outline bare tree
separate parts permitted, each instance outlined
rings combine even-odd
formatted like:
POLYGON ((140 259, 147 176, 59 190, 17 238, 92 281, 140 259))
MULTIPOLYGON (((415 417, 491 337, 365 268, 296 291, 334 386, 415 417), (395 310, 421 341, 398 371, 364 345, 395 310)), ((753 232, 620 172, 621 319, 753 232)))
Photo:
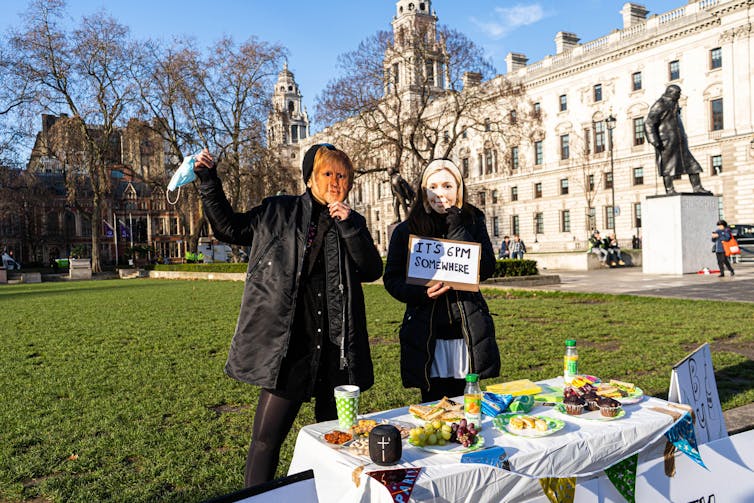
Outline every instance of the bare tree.
POLYGON ((131 53, 132 47, 127 28, 102 13, 83 18, 74 30, 68 32, 58 24, 64 13, 64 2, 60 0, 35 0, 26 15, 24 29, 13 34, 10 41, 12 64, 20 81, 24 82, 32 103, 41 110, 66 110, 86 144, 80 159, 87 174, 91 191, 92 269, 96 272, 101 270, 100 253, 101 221, 111 186, 109 169, 118 158, 113 140, 116 129, 133 98, 132 82, 128 78, 128 68, 133 60, 131 53))
POLYGON ((494 75, 494 68, 484 57, 481 49, 461 33, 441 26, 436 32, 418 32, 408 38, 396 41, 390 32, 381 31, 361 43, 357 50, 342 55, 337 63, 343 74, 329 83, 316 102, 315 117, 320 122, 345 121, 333 131, 336 141, 352 155, 361 173, 380 171, 388 166, 398 170, 402 167, 406 179, 413 180, 423 166, 435 158, 449 157, 468 131, 478 131, 492 147, 507 155, 510 146, 516 145, 530 134, 533 121, 522 85, 499 76, 480 85, 483 79, 494 75), (375 162, 376 152, 384 158, 386 166, 375 162))
POLYGON ((583 191, 583 194, 586 205, 585 210, 585 229, 586 237, 589 237, 596 227, 596 210, 594 203, 600 189, 600 167, 601 163, 595 161, 590 143, 590 129, 585 129, 582 134, 572 133, 570 142, 572 155, 571 156, 573 165, 577 166, 578 179, 579 185, 583 191))

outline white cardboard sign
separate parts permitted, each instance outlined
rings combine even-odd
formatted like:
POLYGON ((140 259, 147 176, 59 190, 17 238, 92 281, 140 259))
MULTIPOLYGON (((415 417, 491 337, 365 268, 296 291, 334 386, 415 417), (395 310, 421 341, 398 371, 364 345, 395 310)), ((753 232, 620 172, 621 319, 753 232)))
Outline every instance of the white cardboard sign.
POLYGON ((668 400, 672 402, 681 403, 691 406, 695 416, 694 427, 698 444, 702 444, 728 436, 717 389, 709 344, 706 343, 674 366, 672 372, 668 400))
MULTIPOLYGON (((640 502, 664 501, 684 503, 749 503, 754 501, 754 429, 729 437, 713 441, 699 447, 700 454, 708 469, 702 468, 683 453, 675 453, 675 476, 667 477, 664 468, 664 460, 661 455, 642 463, 640 453, 635 488, 635 501, 640 502)), ((625 499, 619 494, 605 474, 595 479, 577 483, 575 503, 625 503, 625 499)))
POLYGON ((407 270, 407 283, 412 284, 427 286, 442 282, 460 290, 479 291, 479 270, 481 247, 479 243, 422 237, 410 234, 407 270))

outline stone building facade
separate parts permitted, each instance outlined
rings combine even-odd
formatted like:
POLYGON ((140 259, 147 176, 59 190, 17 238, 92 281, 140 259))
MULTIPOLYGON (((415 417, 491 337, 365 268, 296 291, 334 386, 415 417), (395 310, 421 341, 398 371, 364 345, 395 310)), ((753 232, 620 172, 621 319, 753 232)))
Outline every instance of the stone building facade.
MULTIPOLYGON (((495 79, 508 79, 523 83, 534 114, 541 116, 541 128, 527 139, 489 152, 482 135, 472 132, 458 144, 451 157, 468 172, 466 179, 471 201, 485 211, 490 235, 497 244, 505 234, 519 233, 531 252, 583 249, 591 230, 614 231, 624 247, 642 235, 641 208, 647 196, 665 193, 656 171, 654 150, 644 136, 643 121, 649 109, 671 83, 682 87, 682 115, 692 152, 703 167, 702 184, 719 198, 720 213, 729 223, 754 223, 754 41, 751 21, 754 17, 754 4, 749 0, 702 0, 690 2, 666 13, 649 15, 645 7, 629 2, 622 7, 623 26, 598 39, 581 43, 577 34, 560 31, 555 38, 555 54, 530 64, 525 54, 511 53, 506 57, 507 72, 479 85, 492 86, 495 79)), ((392 220, 392 197, 387 176, 374 173, 357 178, 350 198, 354 207, 365 215, 380 250, 387 251, 388 226, 392 220)), ((416 22, 437 22, 437 15, 430 12, 430 2, 399 0, 393 26, 396 41, 416 22)), ((311 144, 331 140, 340 124, 331 124, 321 132, 299 141, 300 152, 311 144)), ((687 177, 674 182, 678 191, 691 191, 687 177)), ((505 114, 510 111, 501 106, 496 110, 479 112, 505 114)), ((440 60, 433 70, 442 76, 440 60)))

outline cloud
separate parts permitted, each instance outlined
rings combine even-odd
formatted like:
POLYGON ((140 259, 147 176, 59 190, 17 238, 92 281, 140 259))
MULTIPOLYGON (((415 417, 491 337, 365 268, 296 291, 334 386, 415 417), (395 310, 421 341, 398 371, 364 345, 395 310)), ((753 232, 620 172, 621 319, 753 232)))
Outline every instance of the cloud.
POLYGON ((525 5, 519 4, 509 8, 503 7, 495 7, 494 12, 489 21, 481 21, 473 17, 470 20, 480 28, 485 33, 493 39, 499 39, 504 37, 509 33, 519 27, 530 25, 539 21, 545 16, 544 11, 540 5, 536 3, 535 4, 525 5))

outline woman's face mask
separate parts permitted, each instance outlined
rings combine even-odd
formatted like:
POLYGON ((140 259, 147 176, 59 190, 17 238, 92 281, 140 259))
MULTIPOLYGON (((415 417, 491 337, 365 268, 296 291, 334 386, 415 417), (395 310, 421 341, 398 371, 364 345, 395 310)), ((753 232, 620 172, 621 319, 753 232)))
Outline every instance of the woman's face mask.
POLYGON ((456 204, 458 189, 458 185, 455 179, 448 170, 443 169, 427 177, 426 196, 431 208, 436 212, 442 214, 446 213, 447 209, 456 204))

